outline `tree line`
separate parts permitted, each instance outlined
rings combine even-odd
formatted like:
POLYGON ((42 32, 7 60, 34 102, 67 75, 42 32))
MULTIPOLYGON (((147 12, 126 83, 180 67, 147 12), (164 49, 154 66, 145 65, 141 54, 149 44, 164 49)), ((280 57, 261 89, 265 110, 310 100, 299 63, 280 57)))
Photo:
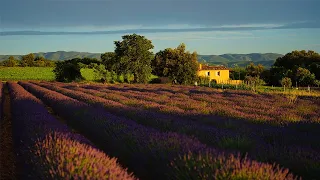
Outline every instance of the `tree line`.
MULTIPOLYGON (((142 36, 135 34, 122 36, 122 41, 114 41, 115 48, 114 52, 107 52, 101 55, 101 60, 93 59, 88 59, 84 62, 80 59, 75 59, 63 62, 59 62, 55 71, 58 77, 63 77, 61 68, 69 68, 67 72, 68 76, 67 81, 77 78, 82 79, 80 71, 81 68, 93 68, 103 82, 112 82, 114 81, 134 83, 147 83, 151 74, 161 77, 165 77, 180 84, 192 84, 196 81, 204 81, 203 77, 197 77, 198 63, 197 52, 192 52, 186 51, 186 47, 183 43, 175 48, 167 48, 154 54, 150 51, 154 48, 151 41, 142 36), (76 77, 70 77, 70 67, 74 68, 76 77), (77 62, 72 67, 70 64, 70 62, 77 62)), ((303 51, 293 51, 277 59, 274 64, 270 69, 265 69, 264 65, 258 64, 256 65, 252 63, 245 67, 240 67, 236 66, 231 69, 230 78, 242 80, 249 84, 258 85, 282 86, 291 87, 292 85, 305 86, 320 86, 320 55, 313 51, 303 51)), ((63 78, 57 78, 57 80, 63 80, 63 78)))
MULTIPOLYGON (((196 81, 204 81, 203 78, 197 77, 198 63, 197 52, 192 52, 186 51, 186 47, 183 43, 175 48, 167 48, 154 54, 150 51, 154 48, 152 41, 143 36, 135 34, 122 36, 122 41, 114 41, 115 50, 112 52, 108 52, 101 54, 100 60, 93 58, 76 58, 64 61, 56 61, 48 60, 43 57, 35 57, 32 53, 22 56, 21 60, 17 60, 11 56, 8 60, 4 61, 0 65, 5 66, 12 67, 16 66, 29 67, 35 66, 40 67, 55 67, 54 71, 57 81, 71 81, 84 79, 79 71, 83 68, 92 68, 99 79, 103 82, 111 82, 146 83, 150 81, 151 74, 169 79, 179 84, 192 84, 196 81)), ((264 65, 258 64, 256 65, 252 63, 245 67, 235 66, 231 68, 230 77, 232 79, 245 81, 247 83, 256 85, 291 86, 320 86, 320 55, 313 51, 303 51, 293 51, 277 59, 274 64, 270 69, 265 69, 264 65)))
POLYGON ((55 67, 55 61, 46 59, 45 58, 41 56, 35 57, 33 53, 30 53, 21 57, 21 60, 17 59, 16 59, 12 56, 11 55, 8 59, 1 62, 0 61, 0 66, 11 67, 55 67))
POLYGON ((289 53, 288 52, 285 56, 277 58, 274 64, 270 69, 265 69, 261 64, 255 65, 252 63, 246 67, 242 68, 237 66, 232 68, 232 70, 230 74, 230 78, 242 80, 260 85, 265 84, 265 85, 282 86, 290 87, 293 86, 320 86, 320 55, 313 51, 307 51, 303 50, 301 51, 293 51, 289 53))
POLYGON ((143 36, 135 34, 131 35, 126 35, 122 36, 122 41, 114 41, 115 48, 114 52, 107 52, 101 55, 101 60, 87 58, 86 62, 81 59, 73 59, 61 62, 57 62, 57 65, 54 71, 56 75, 56 79, 59 81, 63 81, 82 80, 80 69, 83 68, 93 68, 94 70, 99 76, 102 82, 111 82, 115 81, 133 83, 148 83, 152 74, 157 76, 166 77, 175 81, 180 84, 188 84, 193 83, 196 78, 196 74, 198 67, 197 56, 196 52, 191 53, 186 50, 185 44, 180 44, 176 49, 168 48, 157 53, 153 54, 151 51, 154 47, 151 41, 143 36))

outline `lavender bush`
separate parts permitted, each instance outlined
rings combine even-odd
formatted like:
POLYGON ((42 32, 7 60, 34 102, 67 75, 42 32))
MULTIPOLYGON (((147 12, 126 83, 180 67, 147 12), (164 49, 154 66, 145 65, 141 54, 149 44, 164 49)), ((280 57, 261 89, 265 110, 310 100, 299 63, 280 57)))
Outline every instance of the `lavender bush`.
POLYGON ((144 85, 111 85, 106 86, 94 85, 81 85, 73 83, 69 84, 57 83, 36 83, 42 86, 62 93, 82 101, 93 104, 97 107, 103 105, 105 109, 113 113, 121 116, 125 116, 139 123, 156 128, 163 131, 172 131, 197 137, 200 141, 206 144, 225 149, 239 150, 242 152, 248 152, 249 157, 262 161, 271 163, 276 162, 298 174, 308 179, 315 179, 319 178, 320 164, 320 144, 318 140, 320 137, 320 125, 316 120, 320 116, 319 103, 313 99, 298 99, 294 105, 286 100, 286 98, 278 95, 262 94, 256 94, 246 91, 219 91, 211 89, 188 87, 183 86, 179 87, 144 85), (229 116, 233 114, 237 114, 243 119, 229 119, 217 118, 209 114, 205 114, 201 106, 207 106, 209 105, 223 116, 229 116), (190 113, 192 108, 197 109, 200 115, 196 115, 194 112, 190 113), (164 113, 163 109, 167 107, 170 113, 164 113), (259 115, 261 120, 256 120, 259 115), (237 109, 241 109, 241 115, 237 109), (248 117, 252 117, 252 119, 247 120, 248 117), (174 109, 175 105, 180 106, 174 109), (98 96, 95 98, 91 95, 98 96), (148 105, 150 108, 145 109, 148 105))
POLYGON ((287 169, 283 169, 273 164, 267 164, 254 161, 248 160, 246 156, 243 158, 238 155, 238 156, 231 155, 227 156, 221 155, 216 156, 212 156, 210 153, 196 154, 189 153, 189 154, 180 157, 171 162, 171 166, 174 170, 172 176, 176 179, 186 179, 195 180, 200 179, 231 180, 248 179, 271 180, 295 180, 299 177, 294 177, 287 169))
POLYGON ((17 84, 8 82, 8 85, 11 98, 11 102, 13 129, 14 149, 15 149, 17 164, 17 175, 18 179, 135 179, 132 175, 127 173, 125 169, 122 169, 115 159, 107 156, 98 150, 91 142, 80 135, 72 133, 66 125, 62 124, 51 115, 48 112, 40 100, 36 98, 17 84))
POLYGON ((210 148, 198 141, 197 139, 171 132, 160 132, 152 128, 140 125, 133 121, 122 117, 115 116, 96 106, 90 106, 84 103, 50 90, 28 83, 20 82, 24 87, 51 106, 55 112, 66 119, 69 125, 75 128, 88 137, 106 152, 111 155, 118 157, 119 161, 134 171, 136 175, 142 179, 173 179, 170 175, 173 169, 169 166, 170 162, 181 155, 192 153, 198 153, 210 151, 212 156, 217 156, 220 152, 210 148))
MULTIPOLYGON (((46 88, 56 91, 68 96, 76 99, 93 105, 99 107, 104 107, 107 111, 119 116, 124 116, 131 119, 136 121, 138 123, 158 129, 164 132, 171 131, 177 132, 183 134, 189 135, 197 137, 200 141, 209 145, 215 146, 219 146, 224 139, 230 139, 237 138, 242 135, 233 131, 224 130, 192 121, 185 120, 185 119, 156 112, 146 110, 125 105, 109 100, 91 95, 99 92, 93 90, 88 92, 85 89, 84 93, 81 88, 73 88, 71 90, 48 84, 40 83, 39 85, 46 88)), ((247 141, 253 141, 247 144, 247 148, 242 151, 243 153, 250 151, 256 141, 261 141, 261 139, 257 139, 254 134, 249 134, 246 136, 251 136, 250 140, 247 141)), ((234 150, 236 148, 230 148, 234 150)))

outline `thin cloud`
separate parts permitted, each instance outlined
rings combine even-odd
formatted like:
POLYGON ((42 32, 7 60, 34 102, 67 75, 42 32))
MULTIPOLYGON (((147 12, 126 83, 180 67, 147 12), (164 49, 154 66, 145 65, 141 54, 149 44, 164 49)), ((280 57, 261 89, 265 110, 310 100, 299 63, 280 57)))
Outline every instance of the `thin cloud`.
POLYGON ((259 28, 272 28, 281 27, 285 25, 286 24, 242 24, 238 25, 224 25, 220 27, 227 28, 243 28, 247 27, 247 28, 249 27, 254 28, 252 27, 259 28))
POLYGON ((307 44, 303 46, 308 47, 318 47, 319 46, 320 48, 320 44, 307 44))
POLYGON ((267 30, 270 29, 295 29, 308 27, 313 28, 320 28, 320 26, 315 22, 311 22, 305 21, 303 22, 298 22, 283 24, 245 24, 235 25, 209 26, 202 26, 180 25, 170 25, 158 27, 156 26, 149 26, 133 25, 121 26, 101 27, 97 28, 85 27, 79 28, 75 30, 55 31, 35 31, 31 30, 19 31, 4 31, 0 32, 0 36, 28 35, 90 35, 113 34, 119 34, 142 33, 175 33, 198 32, 228 32, 232 33, 234 32, 238 33, 241 31, 267 30), (303 26, 307 24, 308 25, 314 25, 312 26, 303 26))
POLYGON ((254 36, 252 33, 248 32, 235 32, 231 33, 227 32, 220 32, 222 31, 217 32, 213 31, 215 32, 189 32, 176 34, 176 32, 174 35, 170 34, 159 34, 155 35, 151 34, 146 34, 146 37, 152 40, 190 40, 194 41, 201 40, 201 41, 206 40, 214 40, 212 39, 221 40, 225 40, 244 39, 250 39, 259 38, 261 37, 254 36))

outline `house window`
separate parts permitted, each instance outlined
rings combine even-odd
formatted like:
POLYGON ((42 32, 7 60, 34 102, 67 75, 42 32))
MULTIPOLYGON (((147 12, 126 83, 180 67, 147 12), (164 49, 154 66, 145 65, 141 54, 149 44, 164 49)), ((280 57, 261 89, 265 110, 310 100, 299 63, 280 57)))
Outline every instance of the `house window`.
POLYGON ((220 71, 218 71, 217 73, 216 71, 216 76, 220 76, 220 71))
POLYGON ((207 72, 207 76, 210 76, 210 72, 207 72))

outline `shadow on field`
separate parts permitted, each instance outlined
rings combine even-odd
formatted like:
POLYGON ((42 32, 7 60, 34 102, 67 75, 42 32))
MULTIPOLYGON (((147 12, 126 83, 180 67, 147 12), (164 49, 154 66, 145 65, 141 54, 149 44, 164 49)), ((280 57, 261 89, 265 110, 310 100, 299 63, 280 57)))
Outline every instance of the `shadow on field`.
MULTIPOLYGON (((123 106, 114 106, 111 104, 106 104, 103 98, 87 94, 92 100, 85 100, 85 98, 75 95, 73 98, 86 102, 97 108, 102 108, 106 111, 120 117, 125 117, 145 126, 149 126, 164 131, 172 131, 196 137, 202 142, 210 146, 223 150, 239 151, 243 154, 248 153, 249 157, 260 161, 279 164, 284 167, 288 168, 296 174, 301 176, 305 179, 315 179, 319 178, 320 166, 320 123, 308 121, 277 123, 262 121, 255 121, 243 119, 238 119, 209 114, 187 114, 163 113, 151 108, 147 109, 137 106, 133 107, 123 106)), ((103 88, 124 92, 129 91, 149 92, 156 93, 161 90, 175 94, 177 91, 165 89, 166 88, 144 89, 129 87, 120 88, 112 86, 107 86, 103 88)), ((201 93, 205 94, 212 93, 194 89, 189 89, 189 93, 201 93)), ((257 95, 247 92, 238 92, 245 96, 250 96, 254 97, 257 95)), ((64 88, 71 90, 75 85, 65 85, 64 88)), ((224 91, 223 96, 230 96, 230 92, 224 91)), ((97 86, 92 86, 93 90, 97 86)), ((108 103, 113 103, 109 99, 108 103)), ((85 86, 90 88, 91 86, 85 86)))

